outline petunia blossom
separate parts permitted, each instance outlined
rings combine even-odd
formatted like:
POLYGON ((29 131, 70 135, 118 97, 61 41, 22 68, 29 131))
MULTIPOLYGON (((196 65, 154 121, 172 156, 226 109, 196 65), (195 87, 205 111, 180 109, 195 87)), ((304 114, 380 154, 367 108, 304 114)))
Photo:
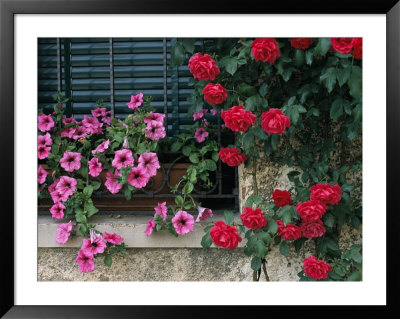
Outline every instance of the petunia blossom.
POLYGON ((107 150, 109 146, 110 140, 107 140, 103 142, 97 146, 95 150, 92 150, 92 154, 98 153, 102 153, 105 152, 106 148, 107 150))
POLYGON ((129 149, 125 149, 121 150, 115 151, 115 156, 113 161, 112 162, 112 166, 118 169, 121 169, 122 167, 133 166, 134 162, 134 159, 132 153, 129 149))
POLYGON ((80 138, 85 138, 87 134, 86 128, 84 126, 80 126, 76 128, 75 127, 75 131, 72 137, 75 140, 82 139, 80 138))
POLYGON ((97 108, 93 110, 91 110, 91 115, 92 113, 93 117, 101 117, 106 116, 106 108, 97 108))
POLYGON ((102 170, 102 163, 98 161, 98 159, 97 157, 93 157, 88 163, 89 171, 89 175, 93 176, 91 177, 95 177, 99 176, 102 170))
POLYGON ((152 152, 148 152, 140 155, 138 161, 138 166, 142 167, 150 177, 155 176, 157 173, 157 169, 161 168, 160 167, 159 161, 156 153, 152 152))
POLYGON ((49 115, 42 114, 38 116, 38 127, 41 132, 46 132, 50 130, 55 125, 54 121, 50 115, 49 115))
POLYGON ((200 222, 201 220, 205 220, 209 217, 213 217, 213 213, 211 209, 198 206, 197 208, 199 213, 196 219, 196 222, 200 222))
POLYGON ((64 129, 60 134, 61 137, 73 138, 73 137, 75 134, 77 129, 74 127, 68 127, 64 129))
POLYGON ((75 152, 73 152, 65 151, 63 156, 60 160, 60 164, 62 168, 64 168, 67 172, 71 172, 75 170, 78 170, 81 166, 81 164, 82 154, 75 152))
POLYGON ((154 121, 152 121, 148 123, 146 129, 146 137, 152 140, 158 140, 163 138, 167 135, 166 134, 165 128, 163 123, 154 121))
POLYGON ((38 135, 38 146, 42 146, 40 145, 46 146, 50 146, 54 143, 53 142, 49 133, 44 134, 46 135, 38 135))
POLYGON ((150 178, 150 176, 144 168, 140 166, 136 167, 134 167, 127 177, 127 181, 130 185, 140 189, 146 186, 150 178))
POLYGON ((155 212, 154 218, 157 215, 161 216, 163 219, 163 221, 166 221, 167 217, 167 213, 168 209, 166 205, 166 202, 161 202, 163 203, 158 203, 158 205, 154 208, 155 212))
POLYGON ((106 232, 103 233, 104 239, 104 240, 112 244, 117 245, 121 243, 124 239, 116 233, 110 234, 106 232))
POLYGON ((59 202, 59 203, 54 204, 50 209, 51 214, 53 219, 62 219, 64 216, 64 209, 66 208, 63 204, 59 202))
POLYGON ((58 226, 56 236, 56 242, 60 244, 64 244, 68 241, 72 227, 72 222, 70 221, 67 223, 58 224, 58 226))
POLYGON ((129 103, 126 103, 127 107, 134 110, 135 109, 141 106, 143 102, 143 93, 140 93, 136 95, 131 95, 131 99, 129 103))
POLYGON ((39 159, 43 159, 47 158, 50 154, 51 147, 50 149, 50 147, 41 145, 41 146, 38 147, 38 157, 39 159))
POLYGON ((172 219, 172 223, 178 235, 183 235, 193 231, 194 227, 194 217, 190 214, 185 211, 178 211, 172 219))
POLYGON ((93 255, 86 251, 83 251, 82 249, 80 250, 79 250, 78 254, 75 260, 78 264, 82 273, 86 273, 91 272, 93 271, 95 266, 94 265, 93 255))
POLYGON ((118 193, 122 187, 123 186, 118 183, 118 175, 116 174, 114 174, 110 171, 109 170, 106 174, 106 181, 104 184, 111 193, 114 194, 118 193))
POLYGON ((101 128, 103 125, 103 123, 100 123, 96 117, 92 117, 85 115, 84 114, 84 118, 81 123, 85 129, 86 134, 101 134, 101 128))
POLYGON ((143 121, 147 124, 151 122, 152 121, 163 123, 164 123, 165 114, 150 112, 149 116, 145 117, 144 117, 143 121))
POLYGON ((201 128, 197 128, 195 132, 194 138, 195 138, 198 143, 203 143, 209 134, 205 129, 201 128))
POLYGON ((81 250, 88 252, 90 254, 94 255, 99 253, 103 253, 107 246, 106 243, 103 238, 100 234, 96 234, 93 229, 90 230, 91 234, 90 238, 84 238, 82 243, 81 250))
POLYGON ((156 222, 155 224, 153 217, 152 219, 149 219, 145 230, 145 234, 148 236, 150 236, 151 235, 153 231, 156 226, 156 222))
POLYGON ((218 112, 216 109, 212 109, 211 108, 210 113, 215 116, 216 114, 217 116, 218 112))
POLYGON ((193 120, 195 121, 200 119, 203 118, 203 117, 207 111, 207 109, 203 109, 198 112, 194 112, 193 115, 193 120))
POLYGON ((66 201, 69 197, 69 195, 67 193, 61 194, 56 190, 55 190, 51 192, 50 191, 50 195, 54 203, 62 202, 66 201))
POLYGON ((77 182, 75 178, 70 177, 66 176, 61 176, 59 181, 56 186, 56 190, 62 195, 60 196, 71 196, 74 192, 76 189, 77 182))
POLYGON ((46 180, 46 178, 48 174, 46 170, 41 166, 43 165, 39 165, 38 172, 38 182, 39 184, 43 184, 46 180))

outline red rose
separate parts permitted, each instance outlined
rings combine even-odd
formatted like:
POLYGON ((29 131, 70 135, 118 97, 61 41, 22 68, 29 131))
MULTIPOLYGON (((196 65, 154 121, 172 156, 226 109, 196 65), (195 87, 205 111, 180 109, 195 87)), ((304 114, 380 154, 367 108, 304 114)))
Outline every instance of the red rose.
POLYGON ((332 271, 332 269, 330 265, 321 259, 319 262, 315 256, 311 256, 303 260, 304 271, 306 275, 315 279, 324 279, 328 277, 328 273, 332 271))
POLYGON ((210 230, 210 235, 213 242, 218 246, 220 246, 229 249, 235 248, 239 245, 237 244, 242 241, 242 238, 238 235, 237 230, 234 226, 226 225, 223 221, 219 221, 214 224, 214 225, 210 230))
POLYGON ((267 225, 267 220, 264 216, 264 212, 261 209, 257 208, 254 210, 250 207, 244 207, 243 209, 244 213, 240 215, 240 217, 244 226, 250 229, 259 229, 267 225))
POLYGON ((189 59, 189 65, 190 71, 194 77, 200 80, 214 80, 216 76, 218 76, 220 72, 216 62, 212 59, 210 55, 206 54, 202 55, 199 53, 197 53, 189 59))
POLYGON ((354 44, 355 38, 330 38, 333 50, 339 52, 343 54, 347 54, 350 53, 353 48, 354 44))
POLYGON ((329 204, 333 205, 338 203, 341 199, 340 195, 338 195, 344 193, 338 185, 331 186, 330 184, 316 184, 310 188, 311 192, 310 196, 311 200, 317 200, 324 204, 329 204))
POLYGON ((283 222, 279 220, 276 221, 276 222, 278 226, 277 235, 282 237, 283 239, 288 240, 295 240, 300 238, 301 236, 301 228, 293 224, 288 224, 285 226, 283 222))
POLYGON ((296 209, 299 215, 303 221, 315 221, 321 218, 324 214, 328 207, 324 204, 319 201, 315 200, 311 200, 309 201, 303 202, 296 205, 296 209))
POLYGON ((320 219, 316 221, 304 221, 300 224, 301 232, 302 236, 310 239, 313 238, 320 237, 326 232, 326 228, 325 228, 323 223, 320 219))
POLYGON ((290 127, 290 119, 285 115, 284 115, 280 109, 271 108, 269 111, 265 112, 261 115, 261 125, 264 130, 269 134, 283 134, 285 131, 285 129, 290 127))
POLYGON ((313 41, 312 42, 312 38, 293 38, 291 41, 291 46, 297 49, 301 49, 304 50, 310 47, 313 41))
POLYGON ((362 57, 362 38, 355 38, 354 45, 353 53, 354 58, 359 59, 363 58, 362 57))
POLYGON ((256 123, 257 119, 255 115, 250 111, 246 111, 242 105, 237 106, 232 106, 229 110, 221 112, 221 116, 225 122, 225 126, 236 132, 246 132, 251 124, 256 123))
POLYGON ((243 163, 247 160, 247 156, 244 154, 240 152, 235 147, 231 149, 227 148, 221 148, 219 153, 218 154, 222 162, 232 167, 241 165, 243 163))
POLYGON ((292 199, 290 193, 286 190, 280 191, 282 190, 277 189, 273 192, 272 197, 276 206, 281 207, 283 207, 292 204, 292 199))
POLYGON ((251 52, 256 62, 258 61, 267 62, 271 64, 275 62, 276 59, 280 57, 280 52, 278 43, 275 39, 271 38, 265 38, 261 39, 255 39, 251 45, 252 49, 251 52))
POLYGON ((220 104, 224 102, 226 100, 227 96, 227 90, 219 84, 208 83, 204 88, 202 92, 204 95, 204 99, 210 104, 220 104))

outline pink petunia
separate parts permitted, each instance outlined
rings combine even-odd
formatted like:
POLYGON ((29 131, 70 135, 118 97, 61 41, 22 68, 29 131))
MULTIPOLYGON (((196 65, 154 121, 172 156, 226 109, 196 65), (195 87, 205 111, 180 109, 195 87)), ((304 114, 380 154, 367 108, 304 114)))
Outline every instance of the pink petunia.
POLYGON ((167 213, 168 209, 166 205, 166 202, 161 202, 163 203, 158 203, 158 205, 153 209, 155 209, 155 213, 154 218, 156 215, 160 215, 163 219, 163 221, 166 221, 167 217, 167 213))
POLYGON ((46 178, 48 174, 46 170, 40 165, 39 164, 38 173, 38 182, 39 184, 43 184, 46 180, 46 178))
POLYGON ((63 202, 67 200, 69 196, 67 193, 61 194, 56 190, 55 190, 51 192, 50 191, 50 195, 54 203, 56 203, 63 202))
POLYGON ((129 149, 125 149, 121 150, 115 151, 115 156, 113 161, 112 162, 112 166, 118 169, 121 169, 122 167, 133 166, 134 162, 134 159, 132 153, 129 149))
POLYGON ((67 223, 63 223, 58 225, 56 236, 56 242, 60 244, 64 244, 68 241, 72 227, 72 222, 70 221, 67 223))
POLYGON ((60 164, 67 172, 71 172, 75 170, 78 170, 81 166, 81 164, 82 154, 75 152, 71 152, 65 151, 63 156, 60 160, 60 164))
POLYGON ((172 219, 172 223, 178 235, 183 235, 187 233, 192 232, 194 228, 194 217, 190 214, 185 211, 178 211, 172 219))
POLYGON ((90 231, 90 238, 84 238, 82 243, 81 250, 93 255, 100 253, 103 253, 107 246, 106 243, 103 238, 100 234, 96 234, 94 230, 92 228, 90 231))
POLYGON ((53 183, 52 184, 48 186, 48 189, 49 193, 54 192, 52 191, 56 191, 56 185, 58 184, 59 180, 60 179, 54 179, 53 183))
POLYGON ((101 118, 101 122, 105 124, 106 126, 110 126, 111 124, 111 117, 109 116, 105 116, 101 118))
POLYGON ((104 240, 115 245, 117 245, 121 243, 124 239, 116 233, 110 234, 106 232, 103 233, 104 239, 104 240))
POLYGON ((41 146, 38 147, 38 157, 39 159, 43 159, 47 158, 50 154, 50 152, 51 148, 46 146, 41 145, 41 146))
POLYGON ((110 171, 109 170, 106 174, 106 180, 105 184, 104 184, 111 193, 114 194, 118 193, 119 191, 122 187, 123 186, 118 183, 118 175, 116 174, 114 174, 110 171))
POLYGON ((138 167, 134 167, 127 177, 127 181, 130 185, 140 189, 146 186, 150 178, 150 176, 143 167, 139 166, 138 167))
POLYGON ((73 118, 75 117, 70 116, 72 117, 67 118, 63 118, 62 121, 63 124, 66 125, 73 123, 79 123, 73 118))
POLYGON ((102 153, 105 152, 106 149, 108 149, 110 141, 111 140, 107 140, 103 142, 99 145, 97 147, 95 150, 92 150, 92 154, 98 153, 102 153))
POLYGON ((50 146, 54 143, 53 142, 49 133, 44 134, 46 135, 38 135, 38 146, 42 146, 40 145, 46 146, 50 146))
POLYGON ((146 129, 146 137, 152 140, 158 140, 163 138, 167 135, 166 134, 165 128, 163 123, 154 121, 152 121, 148 123, 146 129))
POLYGON ((70 177, 66 176, 61 176, 59 181, 56 186, 56 190, 62 195, 60 196, 71 196, 74 192, 76 189, 77 182, 75 178, 70 177))
POLYGON ((194 138, 198 141, 196 142, 200 143, 204 142, 207 137, 209 134, 205 129, 201 128, 197 128, 195 133, 194 138))
POLYGON ((215 116, 216 114, 217 116, 218 112, 216 109, 212 109, 211 108, 210 113, 215 116))
POLYGON ((106 116, 106 108, 97 108, 93 110, 91 110, 91 115, 92 113, 93 117, 102 117, 106 116))
POLYGON ((50 115, 49 115, 42 114, 38 116, 38 127, 41 132, 46 132, 50 130, 55 125, 54 121, 50 115))
POLYGON ((204 117, 203 122, 204 127, 208 127, 210 123, 209 123, 204 117))
POLYGON ((72 137, 75 140, 82 139, 80 138, 85 138, 87 134, 86 129, 84 126, 80 126, 76 128, 75 127, 75 131, 72 137))
POLYGON ((86 115, 84 115, 84 118, 81 123, 82 123, 82 125, 85 129, 86 134, 93 134, 100 133, 101 135, 101 129, 100 129, 103 125, 103 123, 100 123, 96 117, 90 117, 86 115))
POLYGON ((193 120, 195 121, 199 119, 203 118, 203 117, 207 111, 207 109, 203 109, 198 112, 194 112, 193 115, 193 120))
POLYGON ((77 257, 75 260, 78 264, 82 273, 86 273, 91 272, 93 271, 95 266, 94 265, 93 255, 81 249, 82 250, 79 250, 77 257))
POLYGON ((153 231, 156 226, 156 223, 155 223, 153 218, 149 220, 148 221, 145 232, 146 235, 149 236, 151 235, 153 231))
POLYGON ((146 170, 147 174, 151 177, 156 175, 157 173, 157 169, 161 168, 160 167, 159 161, 156 153, 151 152, 147 152, 140 155, 138 161, 138 166, 139 166, 146 170))
POLYGON ((91 177, 95 177, 99 176, 102 170, 102 163, 98 161, 98 159, 97 157, 93 157, 88 163, 89 171, 89 175, 93 176, 91 177))
POLYGON ((205 220, 209 217, 213 217, 213 213, 211 209, 198 206, 197 208, 199 213, 199 214, 196 219, 196 222, 200 222, 201 220, 205 220))
POLYGON ((135 109, 141 106, 143 102, 143 93, 140 93, 134 96, 133 94, 129 103, 126 103, 126 104, 129 108, 134 110, 135 109))
POLYGON ((64 209, 66 208, 63 204, 59 202, 59 203, 54 204, 50 209, 51 214, 53 219, 62 219, 64 216, 64 209))
POLYGON ((65 128, 60 134, 61 137, 73 138, 73 136, 74 136, 76 132, 76 128, 74 127, 67 127, 69 128, 65 128))
POLYGON ((151 123, 153 121, 157 122, 164 123, 165 114, 157 113, 150 112, 150 115, 146 117, 144 117, 144 122, 147 124, 151 123))

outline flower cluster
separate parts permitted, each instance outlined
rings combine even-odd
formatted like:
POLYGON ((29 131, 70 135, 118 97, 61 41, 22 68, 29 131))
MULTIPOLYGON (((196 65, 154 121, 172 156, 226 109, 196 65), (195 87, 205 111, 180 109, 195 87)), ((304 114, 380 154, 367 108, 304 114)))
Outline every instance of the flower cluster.
POLYGON ((352 55, 357 59, 361 59, 362 57, 362 38, 330 38, 331 43, 332 47, 333 50, 342 54, 348 54, 352 52, 352 55))

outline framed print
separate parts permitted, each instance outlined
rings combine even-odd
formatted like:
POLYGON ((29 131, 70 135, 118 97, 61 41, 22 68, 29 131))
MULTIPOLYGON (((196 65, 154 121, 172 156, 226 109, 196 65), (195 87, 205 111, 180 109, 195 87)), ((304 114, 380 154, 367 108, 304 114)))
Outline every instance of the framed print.
POLYGON ((250 306, 275 306, 257 310, 279 312, 281 306, 290 305, 285 311, 297 314, 307 311, 309 306, 340 315, 364 311, 384 315, 395 315, 393 288, 397 281, 393 270, 397 239, 393 235, 398 154, 397 143, 399 91, 399 5, 395 0, 379 4, 372 2, 286 3, 242 8, 215 3, 194 8, 177 1, 166 3, 136 1, 128 4, 123 1, 1 1, 0 91, 3 162, 4 238, 8 238, 3 249, 2 315, 6 317, 157 317, 195 311, 200 317, 211 311, 219 316, 229 310, 246 315, 250 306))

